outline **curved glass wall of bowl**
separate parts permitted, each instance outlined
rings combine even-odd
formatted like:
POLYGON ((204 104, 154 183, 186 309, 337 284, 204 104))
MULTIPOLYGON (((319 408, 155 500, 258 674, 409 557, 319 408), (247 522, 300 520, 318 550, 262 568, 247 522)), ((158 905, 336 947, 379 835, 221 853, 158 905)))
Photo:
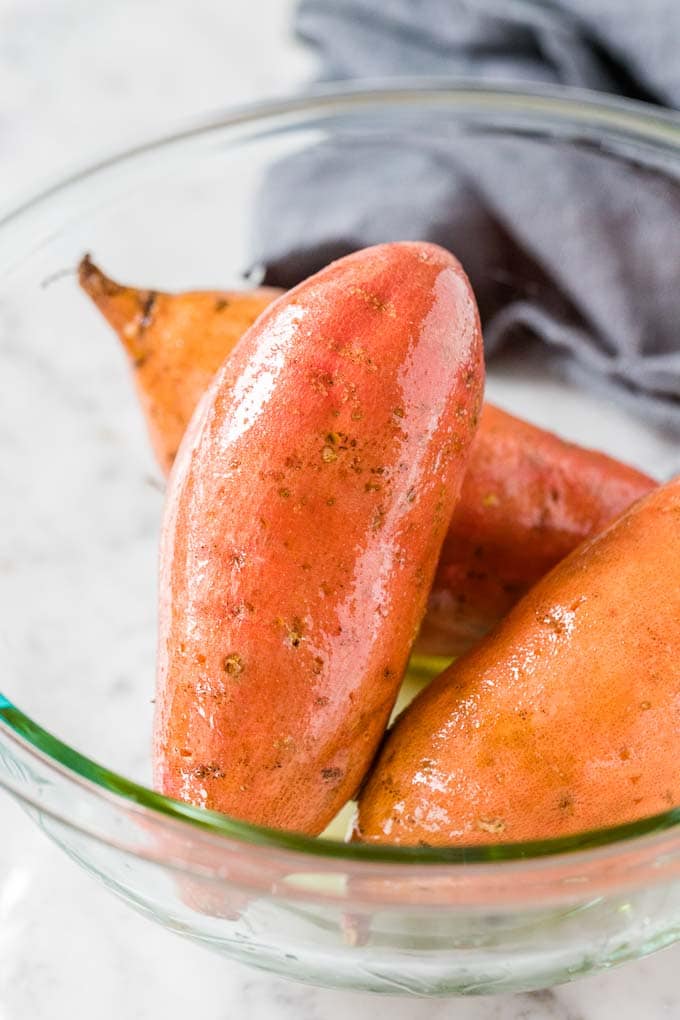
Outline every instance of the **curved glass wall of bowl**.
MULTIPOLYGON (((678 811, 631 827, 559 843, 445 852, 361 847, 263 831, 164 799, 148 790, 155 642, 156 554, 163 492, 121 352, 78 289, 71 271, 87 250, 115 277, 165 289, 240 286, 251 268, 252 224, 261 213, 261 184, 272 168, 312 148, 369 140, 387 152, 406 137, 415 150, 423 140, 462 139, 479 147, 500 132, 513 144, 573 145, 608 165, 626 164, 641 190, 678 177, 680 131, 675 119, 629 103, 606 103, 579 95, 523 94, 431 84, 300 98, 222 116, 80 174, 23 207, 0 224, 0 331, 3 403, 0 454, 8 483, 0 511, 0 589, 4 609, 0 637, 0 782, 71 857, 138 909, 168 927, 227 954, 311 982, 416 994, 449 994, 540 987, 653 950, 676 939, 680 930, 678 811)), ((679 468, 675 444, 620 407, 565 383, 547 363, 512 352, 490 362, 489 396, 585 444, 594 442, 664 478, 679 468)), ((536 204, 535 217, 555 216, 548 193, 536 204)))
POLYGON ((680 915, 680 858, 672 829, 618 843, 616 847, 524 860, 425 866, 414 861, 345 859, 329 856, 319 842, 288 839, 305 847, 302 852, 220 836, 198 825, 169 819, 110 792, 105 798, 90 780, 81 780, 75 798, 72 777, 36 755, 23 740, 2 741, 1 780, 22 801, 37 824, 77 862, 142 913, 178 933, 241 960, 310 982, 413 994, 466 994, 540 987, 647 953, 675 941, 680 915))

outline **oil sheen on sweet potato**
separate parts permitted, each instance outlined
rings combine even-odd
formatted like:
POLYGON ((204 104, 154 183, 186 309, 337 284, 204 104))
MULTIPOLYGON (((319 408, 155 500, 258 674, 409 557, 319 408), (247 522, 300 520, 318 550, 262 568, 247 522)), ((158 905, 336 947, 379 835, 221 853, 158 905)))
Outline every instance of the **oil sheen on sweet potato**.
MULTIPOLYGON (((487 633, 534 583, 581 542, 597 532, 655 484, 647 475, 597 451, 587 450, 486 403, 483 410, 458 505, 450 524, 417 645, 418 651, 441 656, 459 655, 487 633)), ((249 325, 282 292, 269 288, 240 292, 195 292, 171 294, 118 285, 86 258, 80 265, 80 283, 118 334, 129 356, 159 465, 168 474, 180 441, 195 408, 219 368, 249 325)))
POLYGON ((161 554, 161 606, 155 736, 155 783, 165 793, 254 822, 316 834, 320 832, 359 785, 385 729, 425 605, 443 538, 461 485, 481 405, 484 373, 478 313, 467 279, 456 259, 439 247, 421 242, 380 245, 344 258, 298 286, 264 313, 226 361, 192 421, 171 475, 161 554))
POLYGON ((457 655, 467 650, 499 622, 527 590, 583 541, 599 532, 636 500, 650 491, 657 484, 647 475, 600 452, 581 447, 485 403, 459 501, 445 539, 418 644, 420 650, 434 655, 457 655))
POLYGON ((358 838, 377 843, 452 845, 544 839, 627 822, 669 809, 680 802, 680 494, 680 478, 658 488, 638 502, 603 533, 581 546, 532 589, 489 637, 441 675, 403 712, 386 742, 360 798, 358 838))

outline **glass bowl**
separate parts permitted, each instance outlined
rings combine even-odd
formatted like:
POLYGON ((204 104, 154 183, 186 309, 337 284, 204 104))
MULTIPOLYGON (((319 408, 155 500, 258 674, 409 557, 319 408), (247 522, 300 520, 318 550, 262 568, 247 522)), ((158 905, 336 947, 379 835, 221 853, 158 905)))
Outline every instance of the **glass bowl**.
MULTIPOLYGON (((648 953, 680 937, 680 810, 613 829, 551 842, 442 850, 351 845, 261 829, 164 798, 148 789, 155 644, 156 561, 162 490, 123 358, 111 334, 77 287, 72 269, 87 250, 120 280, 172 289, 242 286, 262 182, 280 160, 329 139, 345 144, 379 137, 386 150, 397 137, 510 138, 515 144, 588 149, 592 158, 627 165, 644 190, 680 171, 679 121, 647 107, 574 92, 516 91, 434 82, 327 91, 223 114, 104 162, 49 189, 0 223, 1 448, 3 477, 0 577, 2 596, 0 728, 0 782, 68 855, 150 919, 224 954, 307 982, 392 993, 453 995, 538 988, 648 953)), ((627 459, 663 478, 677 468, 677 445, 617 405, 566 382, 556 370, 521 346, 490 361, 488 393, 511 410, 627 459)), ((536 204, 535 216, 558 217, 548 190, 536 204)))

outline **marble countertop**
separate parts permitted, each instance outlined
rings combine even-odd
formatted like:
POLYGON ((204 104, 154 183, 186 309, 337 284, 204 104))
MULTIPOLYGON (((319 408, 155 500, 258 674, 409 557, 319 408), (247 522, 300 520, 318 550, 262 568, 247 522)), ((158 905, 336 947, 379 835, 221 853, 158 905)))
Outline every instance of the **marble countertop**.
MULTIPOLYGON (((313 68, 309 56, 291 40, 288 28, 292 4, 289 0, 260 0, 260 4, 218 3, 213 0, 99 0, 0 0, 0 204, 9 206, 69 168, 136 141, 206 110, 289 90, 305 80, 313 68)), ((182 1020, 189 1015, 221 1020, 339 1020, 349 1014, 356 1020, 372 1019, 378 1002, 373 996, 302 987, 223 960, 164 931, 134 913, 91 880, 46 839, 13 802, 0 795, 0 1020, 53 1020, 94 1017, 98 1020, 182 1020)), ((579 1020, 657 1020, 680 1016, 680 997, 675 970, 680 964, 680 946, 611 973, 549 991, 465 1002, 391 1000, 388 1007, 393 1020, 579 1020)))

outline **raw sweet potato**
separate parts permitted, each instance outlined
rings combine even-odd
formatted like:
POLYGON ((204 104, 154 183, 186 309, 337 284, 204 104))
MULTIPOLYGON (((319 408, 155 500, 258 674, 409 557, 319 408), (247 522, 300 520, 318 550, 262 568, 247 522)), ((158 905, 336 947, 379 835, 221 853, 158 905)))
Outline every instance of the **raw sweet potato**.
POLYGON ((542 839, 622 823, 661 812, 680 802, 680 485, 679 477, 639 501, 603 533, 582 545, 531 590, 487 639, 437 678, 399 718, 380 755, 360 799, 357 835, 363 840, 380 843, 452 845, 542 839))
POLYGON ((135 380, 156 457, 165 474, 169 472, 181 440, 195 407, 212 380, 218 368, 245 331, 280 292, 273 288, 221 292, 199 291, 172 294, 120 285, 109 278, 86 256, 79 265, 79 282, 119 336, 132 365, 135 380))
MULTIPOLYGON (((656 484, 648 476, 605 455, 577 446, 488 404, 484 408, 459 503, 449 528, 417 646, 419 651, 444 656, 460 654, 492 628, 530 587, 581 541, 595 533, 656 484)), ((201 396, 247 326, 281 292, 264 288, 250 292, 196 292, 173 295, 124 287, 110 280, 87 257, 80 265, 81 284, 116 331, 130 356, 157 457, 165 473, 169 470, 182 435, 201 396)))
POLYGON ((478 314, 467 278, 455 258, 439 247, 421 242, 379 245, 341 259, 276 301, 247 333, 218 374, 192 421, 171 476, 161 553, 161 608, 154 755, 156 785, 165 793, 254 822, 318 834, 359 785, 385 729, 425 605, 443 538, 462 480, 481 405, 484 372, 478 314))
POLYGON ((604 454, 578 446, 490 405, 485 404, 459 501, 445 540, 418 643, 419 650, 442 655, 461 654, 487 633, 537 581, 584 540, 598 532, 656 484, 649 476, 604 454))

